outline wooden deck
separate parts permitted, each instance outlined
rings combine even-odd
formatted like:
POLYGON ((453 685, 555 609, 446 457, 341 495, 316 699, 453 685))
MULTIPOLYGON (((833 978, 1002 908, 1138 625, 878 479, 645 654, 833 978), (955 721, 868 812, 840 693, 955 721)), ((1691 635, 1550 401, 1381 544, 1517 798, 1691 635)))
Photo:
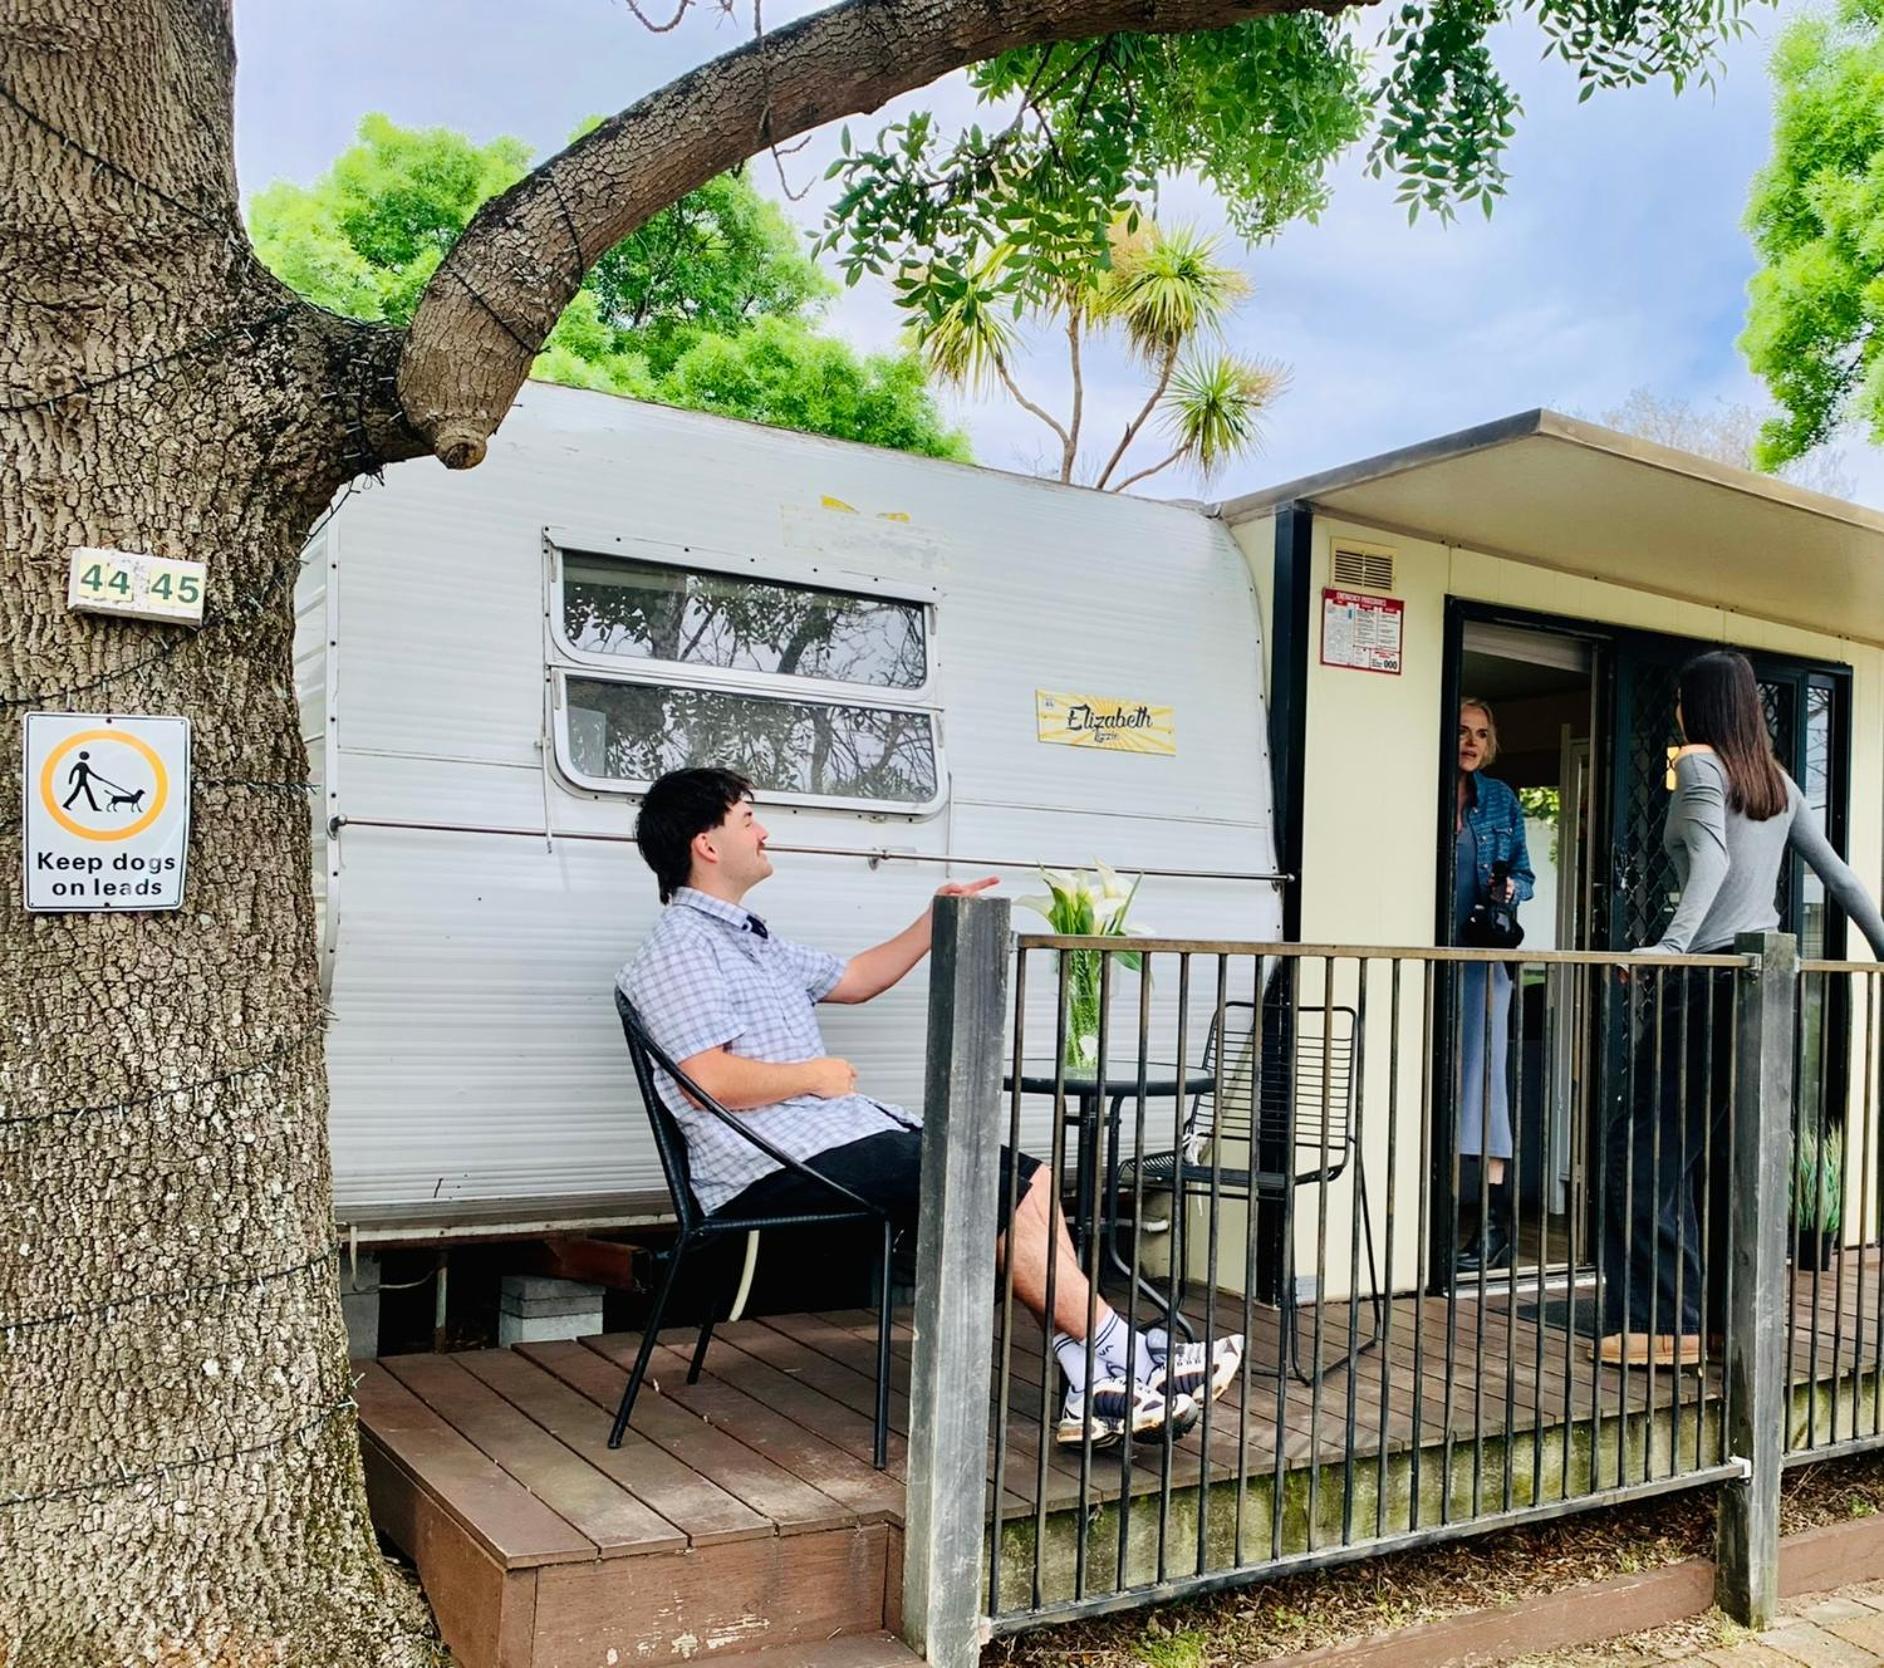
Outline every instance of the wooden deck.
MULTIPOLYGON (((898 1329, 889 1470, 870 1467, 874 1316, 856 1311, 749 1319, 718 1331, 700 1383, 685 1384, 689 1332, 664 1338, 624 1447, 606 1448, 607 1427, 638 1340, 629 1334, 452 1355, 402 1355, 367 1366, 358 1388, 370 1495, 379 1527, 415 1560, 450 1644, 469 1668, 651 1663, 793 1646, 832 1668, 905 1660, 880 1636, 899 1624, 908 1332, 898 1329)), ((1385 1341, 1313 1388, 1251 1372, 1169 1456, 1169 1488, 1195 1512, 1206 1494, 1224 1502, 1207 1557, 1253 1563, 1315 1543, 1469 1514, 1695 1469, 1718 1460, 1720 1373, 1623 1372, 1595 1366, 1568 1299, 1524 1284, 1512 1293, 1394 1301, 1385 1341)), ((1082 1524, 1094 1562, 1104 1563, 1101 1519, 1111 1514, 1114 1550, 1124 1538, 1118 1501, 1162 1493, 1167 1481, 1162 1447, 1082 1457, 1040 1442, 1043 1375, 1055 1417, 1059 1394, 1031 1322, 1017 1328, 1007 1355, 1012 1384, 998 1491, 1008 1592, 1049 1530, 1082 1524)), ((1883 1288, 1875 1250, 1819 1278, 1795 1280, 1794 1380, 1821 1386, 1794 1396, 1792 1446, 1871 1434, 1880 1416, 1874 1387, 1883 1288), (1811 1319, 1820 1319, 1815 1374, 1811 1319)), ((1259 1306, 1248 1316, 1255 1368, 1276 1362, 1276 1312, 1259 1306)), ((1344 1356, 1350 1312, 1337 1304, 1321 1311, 1324 1357, 1344 1356)), ((1244 1330, 1242 1301, 1219 1298, 1219 1324, 1244 1330)))

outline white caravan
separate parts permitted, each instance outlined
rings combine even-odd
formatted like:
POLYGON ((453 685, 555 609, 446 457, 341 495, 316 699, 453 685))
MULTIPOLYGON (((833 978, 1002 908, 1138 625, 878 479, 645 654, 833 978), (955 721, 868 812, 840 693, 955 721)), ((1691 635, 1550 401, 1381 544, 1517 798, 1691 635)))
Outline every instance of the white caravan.
MULTIPOLYGON (((1030 863, 1148 871, 1133 915, 1158 933, 1272 940, 1280 927, 1258 610, 1248 565, 1222 522, 1199 511, 532 383, 473 473, 407 463, 346 503, 310 549, 299 592, 298 680, 317 793, 315 861, 329 1030, 337 1215, 368 1239, 620 1224, 662 1214, 666 1196, 610 999, 613 975, 657 918, 656 886, 631 841, 639 790, 678 763, 724 762, 756 776, 779 872, 752 901, 779 931, 844 953, 906 925, 942 879, 998 871, 1012 893, 1041 890, 1030 863)), ((926 992, 921 972, 866 1009, 826 1009, 826 1037, 877 1097, 920 1104, 926 992)))

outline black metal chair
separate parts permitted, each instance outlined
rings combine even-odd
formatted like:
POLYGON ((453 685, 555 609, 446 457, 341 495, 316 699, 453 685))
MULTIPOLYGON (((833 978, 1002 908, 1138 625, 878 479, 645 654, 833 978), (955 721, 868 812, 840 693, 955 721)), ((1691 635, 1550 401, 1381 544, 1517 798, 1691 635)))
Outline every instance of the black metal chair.
MULTIPOLYGON (((679 1228, 609 1438, 609 1448, 618 1448, 627 1429, 680 1268, 691 1251, 715 1238, 758 1231, 872 1222, 879 1224, 882 1237, 876 1371, 874 1465, 885 1467, 889 1416, 893 1222, 886 1211, 790 1157, 701 1089, 653 1042, 632 1003, 618 989, 616 1000, 637 1082, 645 1104, 679 1228), (753 1217, 703 1214, 693 1193, 684 1132, 659 1092, 655 1076, 656 1067, 675 1081, 698 1107, 783 1166, 807 1178, 832 1195, 834 1207, 828 1211, 753 1217)), ((687 1383, 698 1381, 716 1321, 710 1307, 693 1353, 687 1383)))
MULTIPOLYGON (((1271 1000, 1271 1023, 1258 1031, 1258 1005, 1248 1001, 1227 1002, 1211 1022, 1203 1064, 1214 1068, 1226 1031, 1230 1039, 1218 1097, 1214 1088, 1193 1097, 1179 1151, 1129 1157, 1120 1165, 1120 1186, 1133 1187, 1141 1170, 1144 1186, 1172 1192, 1175 1210, 1196 1196, 1287 1204, 1294 1191, 1333 1184, 1353 1163, 1356 1201, 1366 1246, 1372 1326, 1338 1364, 1348 1366, 1383 1336, 1383 1302, 1362 1153, 1354 1129, 1354 1103, 1359 1087, 1354 1068, 1355 1010, 1340 1006, 1298 1006, 1271 1000)), ((1286 1243, 1279 1289, 1283 1344, 1275 1371, 1253 1365, 1251 1370, 1271 1377, 1287 1371, 1311 1386, 1325 1374, 1319 1351, 1312 1372, 1302 1367, 1293 1244, 1286 1243)), ((1183 1270, 1174 1272, 1182 1293, 1183 1270)))

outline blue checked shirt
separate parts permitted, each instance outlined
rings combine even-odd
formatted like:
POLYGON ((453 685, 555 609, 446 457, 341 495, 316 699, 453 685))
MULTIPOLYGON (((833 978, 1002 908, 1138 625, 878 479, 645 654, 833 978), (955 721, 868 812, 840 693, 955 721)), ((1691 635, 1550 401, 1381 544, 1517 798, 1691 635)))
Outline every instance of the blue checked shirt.
MULTIPOLYGON (((740 1056, 769 1064, 797 1063, 827 1054, 814 1008, 838 984, 847 963, 839 957, 768 934, 745 909, 686 887, 678 889, 650 937, 618 976, 617 984, 639 1011, 655 1043, 677 1062, 722 1045, 740 1056)), ((854 1094, 830 1099, 805 1094, 737 1115, 781 1150, 799 1161, 890 1129, 918 1127, 911 1113, 854 1094)), ((719 1210, 747 1186, 780 1168, 772 1158, 687 1101, 672 1079, 661 1073, 661 1091, 686 1135, 694 1196, 704 1213, 719 1210)))

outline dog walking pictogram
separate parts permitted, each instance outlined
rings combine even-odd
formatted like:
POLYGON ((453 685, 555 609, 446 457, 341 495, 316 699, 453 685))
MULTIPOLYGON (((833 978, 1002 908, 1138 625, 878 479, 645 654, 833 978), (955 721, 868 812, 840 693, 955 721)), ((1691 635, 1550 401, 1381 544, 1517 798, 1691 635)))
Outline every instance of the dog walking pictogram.
POLYGON ((143 739, 123 729, 93 729, 70 736, 53 749, 44 766, 41 788, 45 809, 65 831, 82 839, 116 843, 149 827, 169 796, 167 775, 157 754, 143 739))
POLYGON ((101 809, 92 791, 93 782, 100 784, 109 792, 104 811, 128 810, 139 811, 148 790, 144 788, 128 789, 104 776, 91 765, 89 750, 81 750, 67 777, 73 791, 62 801, 62 809, 70 810, 82 794, 91 812, 97 812, 101 809))

